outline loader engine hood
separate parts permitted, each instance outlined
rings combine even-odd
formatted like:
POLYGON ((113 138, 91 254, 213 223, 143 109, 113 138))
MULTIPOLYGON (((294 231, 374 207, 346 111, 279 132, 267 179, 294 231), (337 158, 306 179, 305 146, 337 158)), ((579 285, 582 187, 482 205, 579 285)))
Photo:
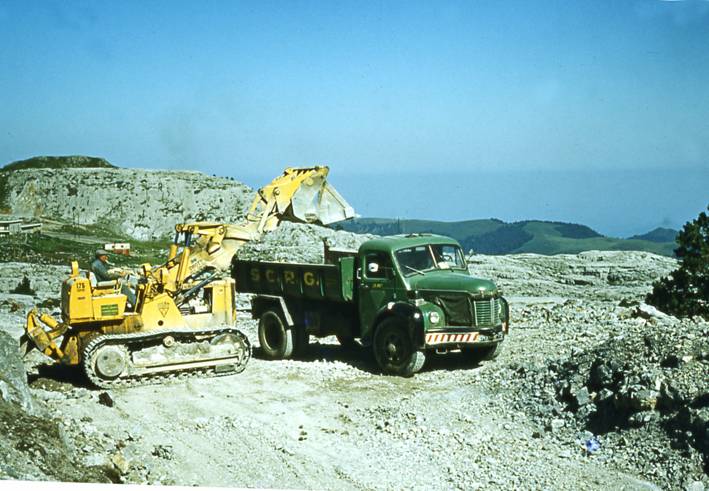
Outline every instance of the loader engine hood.
POLYGON ((407 278, 411 290, 415 290, 438 291, 442 292, 449 291, 464 291, 469 293, 473 296, 481 296, 488 297, 497 295, 499 293, 495 283, 489 280, 480 278, 473 277, 462 272, 440 271, 432 271, 422 275, 418 275, 407 278))

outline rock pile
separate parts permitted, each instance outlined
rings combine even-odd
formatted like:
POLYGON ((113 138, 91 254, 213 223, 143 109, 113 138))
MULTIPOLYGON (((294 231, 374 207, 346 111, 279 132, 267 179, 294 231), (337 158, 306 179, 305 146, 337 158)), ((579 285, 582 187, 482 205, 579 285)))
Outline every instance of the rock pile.
MULTIPOLYGON (((576 316, 563 313, 570 305, 540 310, 552 314, 525 318, 541 319, 548 326, 557 325, 559 341, 565 339, 569 349, 524 360, 518 358, 489 383, 496 387, 506 386, 512 405, 529 413, 538 423, 541 433, 550 432, 583 445, 592 443, 595 437, 600 443, 599 456, 621 470, 641 469, 645 477, 671 488, 676 486, 676 475, 685 476, 689 483, 699 480, 709 465, 709 324, 699 319, 680 320, 644 306, 612 309, 619 313, 609 322, 602 322, 603 310, 585 307, 587 311, 597 311, 591 316, 576 316), (571 328, 560 327, 559 322, 570 323, 571 328)), ((541 309, 529 307, 522 312, 532 313, 541 309)))
POLYGON ((310 262, 319 263, 323 262, 324 240, 330 247, 345 249, 357 249, 365 241, 376 236, 370 235, 363 235, 342 231, 337 231, 321 226, 288 222, 282 222, 277 229, 264 235, 260 241, 248 243, 237 253, 240 259, 254 259, 269 261, 294 262, 310 262))

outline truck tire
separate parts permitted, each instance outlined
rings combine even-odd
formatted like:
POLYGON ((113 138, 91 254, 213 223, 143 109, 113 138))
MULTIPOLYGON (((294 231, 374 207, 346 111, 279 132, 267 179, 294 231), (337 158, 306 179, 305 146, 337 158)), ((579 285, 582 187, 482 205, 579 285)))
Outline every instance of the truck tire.
POLYGON ((377 363, 384 373, 410 377, 423 367, 425 360, 425 352, 415 349, 409 335, 408 331, 401 321, 395 318, 388 318, 381 322, 374 335, 373 350, 377 363))
POLYGON ((290 358, 293 354, 295 343, 295 336, 294 329, 287 329, 280 315, 272 310, 268 310, 263 313, 259 320, 258 335, 262 352, 265 358, 273 360, 290 358))

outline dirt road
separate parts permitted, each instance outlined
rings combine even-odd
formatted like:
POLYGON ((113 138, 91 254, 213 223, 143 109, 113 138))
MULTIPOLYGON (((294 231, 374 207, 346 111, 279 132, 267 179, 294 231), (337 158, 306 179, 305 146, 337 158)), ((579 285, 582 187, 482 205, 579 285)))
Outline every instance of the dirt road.
MULTIPOLYGON (((98 463, 107 458, 123 469, 125 482, 272 488, 335 489, 469 489, 484 488, 653 489, 636 477, 604 468, 585 454, 574 440, 563 444, 539 436, 539 430, 525 414, 511 411, 505 399, 482 388, 480 381, 507 361, 505 356, 477 367, 458 355, 432 360, 424 372, 410 379, 377 375, 370 354, 346 352, 334 343, 313 345, 310 360, 273 362, 253 358, 244 374, 216 379, 199 379, 111 392, 113 408, 99 403, 99 392, 71 387, 67 399, 50 396, 47 404, 65 419, 68 433, 84 444, 87 463, 98 463)), ((523 337, 513 333, 507 343, 518 343, 523 337)), ((250 337, 255 340, 255 327, 251 322, 250 337)))

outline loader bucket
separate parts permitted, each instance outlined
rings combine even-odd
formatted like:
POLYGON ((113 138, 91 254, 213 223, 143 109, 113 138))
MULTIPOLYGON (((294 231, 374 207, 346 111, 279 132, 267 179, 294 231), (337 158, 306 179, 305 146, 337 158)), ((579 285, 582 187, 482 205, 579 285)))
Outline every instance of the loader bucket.
POLYGON ((282 220, 325 225, 346 219, 355 217, 354 210, 334 188, 327 181, 329 169, 326 165, 304 168, 286 168, 284 173, 259 190, 251 206, 247 219, 253 223, 258 223, 256 228, 257 232, 270 231, 274 230, 282 220))
POLYGON ((326 179, 325 175, 318 175, 309 179, 300 186, 291 199, 291 212, 289 218, 299 221, 325 225, 355 217, 354 210, 326 179))

